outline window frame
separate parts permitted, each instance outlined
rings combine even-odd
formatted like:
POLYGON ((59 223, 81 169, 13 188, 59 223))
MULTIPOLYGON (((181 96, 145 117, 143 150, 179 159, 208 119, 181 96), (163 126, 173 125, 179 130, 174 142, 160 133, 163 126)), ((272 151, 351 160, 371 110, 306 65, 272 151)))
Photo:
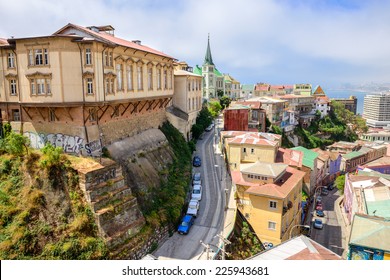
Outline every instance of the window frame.
POLYGON ((268 221, 268 230, 271 230, 276 231, 276 227, 277 223, 273 221, 268 221), (273 226, 274 227, 271 226, 272 224, 273 226))
POLYGON ((16 96, 18 95, 17 84, 17 80, 13 78, 10 78, 9 81, 9 86, 10 96, 16 96))
POLYGON ((13 69, 16 68, 15 65, 15 56, 13 52, 8 52, 7 59, 7 65, 9 69, 13 69))
POLYGON ((92 49, 90 48, 85 48, 85 65, 87 66, 91 66, 92 64, 92 49))
POLYGON ((269 200, 269 208, 275 210, 277 210, 277 206, 278 202, 274 200, 269 200))

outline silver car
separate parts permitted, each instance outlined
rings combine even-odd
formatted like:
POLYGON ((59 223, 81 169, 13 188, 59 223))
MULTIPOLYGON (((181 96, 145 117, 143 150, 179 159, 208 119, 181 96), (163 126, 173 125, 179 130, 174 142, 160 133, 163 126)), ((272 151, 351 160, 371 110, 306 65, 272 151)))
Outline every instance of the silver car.
POLYGON ((200 201, 202 197, 202 186, 200 185, 194 185, 191 197, 191 201, 193 199, 198 200, 200 201))
POLYGON ((198 213, 199 207, 199 201, 195 199, 191 199, 193 200, 190 200, 186 214, 189 215, 191 215, 195 217, 196 218, 198 213))

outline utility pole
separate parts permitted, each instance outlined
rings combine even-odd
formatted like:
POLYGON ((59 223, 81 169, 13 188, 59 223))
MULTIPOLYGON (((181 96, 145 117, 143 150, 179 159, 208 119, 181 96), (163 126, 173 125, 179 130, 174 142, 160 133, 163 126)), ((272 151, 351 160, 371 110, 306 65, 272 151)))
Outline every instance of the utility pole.
POLYGON ((218 234, 215 236, 219 237, 220 243, 222 242, 222 249, 221 247, 222 255, 222 260, 225 260, 225 254, 227 254, 225 250, 226 245, 228 245, 232 243, 228 240, 224 238, 222 234, 218 234))
POLYGON ((206 256, 207 260, 209 260, 209 256, 210 246, 209 244, 205 244, 201 239, 200 241, 201 245, 206 248, 206 256))

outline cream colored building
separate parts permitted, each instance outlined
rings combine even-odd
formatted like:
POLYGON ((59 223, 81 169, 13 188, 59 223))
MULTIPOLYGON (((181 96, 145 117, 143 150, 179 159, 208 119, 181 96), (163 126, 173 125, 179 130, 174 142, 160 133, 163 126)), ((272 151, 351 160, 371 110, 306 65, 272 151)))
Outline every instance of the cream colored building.
POLYGON ((83 27, 72 24, 68 24, 51 35, 26 38, 15 38, 0 41, 0 114, 2 122, 10 122, 13 130, 22 132, 30 138, 32 147, 40 148, 48 141, 57 146, 62 146, 66 152, 73 153, 93 154, 100 151, 102 146, 149 128, 156 128, 166 120, 165 109, 170 103, 173 96, 173 57, 141 44, 139 40, 129 41, 116 37, 112 26, 99 26, 83 27))
POLYGON ((201 86, 202 82, 202 76, 183 70, 174 70, 174 93, 171 106, 167 108, 167 115, 168 119, 184 136, 187 140, 191 140, 192 137, 191 132, 192 125, 196 123, 197 116, 202 107, 202 90, 201 86))
POLYGON ((275 162, 278 150, 281 145, 281 135, 267 133, 232 131, 221 131, 221 138, 225 153, 229 163, 230 170, 240 170, 240 165, 243 163, 251 163, 259 161, 271 163, 275 162))
POLYGON ((302 184, 304 172, 295 169, 285 164, 275 163, 256 162, 251 164, 241 164, 241 170, 232 172, 232 180, 237 190, 237 203, 238 209, 250 224, 261 241, 262 242, 270 242, 277 245, 289 239, 295 225, 300 225, 301 221, 301 200, 302 184))

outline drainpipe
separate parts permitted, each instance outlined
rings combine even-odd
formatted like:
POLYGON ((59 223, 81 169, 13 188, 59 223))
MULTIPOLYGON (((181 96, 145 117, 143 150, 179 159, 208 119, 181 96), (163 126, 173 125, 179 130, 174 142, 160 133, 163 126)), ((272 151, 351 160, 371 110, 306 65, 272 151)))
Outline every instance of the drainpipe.
POLYGON ((106 45, 102 51, 102 72, 103 80, 102 78, 103 86, 103 98, 104 104, 106 100, 105 95, 106 91, 105 86, 104 71, 104 52, 107 48, 107 47, 106 45))
POLYGON ((86 143, 89 143, 89 140, 87 128, 85 124, 85 91, 83 73, 83 57, 82 50, 80 44, 81 43, 77 43, 80 53, 80 60, 81 78, 82 91, 83 103, 82 107, 83 125, 84 129, 86 138, 86 143))
POLYGON ((15 55, 16 71, 17 78, 18 92, 19 107, 20 113, 20 122, 21 124, 20 129, 20 133, 23 134, 23 117, 22 110, 21 93, 20 81, 19 72, 19 65, 17 56, 16 52, 12 49, 12 51, 14 54, 15 55))

